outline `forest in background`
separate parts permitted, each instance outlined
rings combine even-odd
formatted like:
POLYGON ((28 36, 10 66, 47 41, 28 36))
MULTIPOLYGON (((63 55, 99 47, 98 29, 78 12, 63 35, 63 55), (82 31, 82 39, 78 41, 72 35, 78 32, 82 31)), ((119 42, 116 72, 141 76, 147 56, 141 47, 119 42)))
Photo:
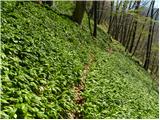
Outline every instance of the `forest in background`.
POLYGON ((125 51, 129 53, 132 56, 136 58, 140 65, 141 65, 152 74, 153 78, 158 80, 159 76, 159 8, 155 8, 155 1, 146 0, 140 1, 123 1, 118 0, 114 1, 104 1, 86 2, 87 6, 86 6, 89 19, 91 18, 97 23, 95 24, 102 25, 106 30, 114 39, 119 41, 124 47, 125 45, 125 51), (95 21, 94 16, 95 16, 97 20, 95 21), (96 11, 96 15, 94 11, 96 11))

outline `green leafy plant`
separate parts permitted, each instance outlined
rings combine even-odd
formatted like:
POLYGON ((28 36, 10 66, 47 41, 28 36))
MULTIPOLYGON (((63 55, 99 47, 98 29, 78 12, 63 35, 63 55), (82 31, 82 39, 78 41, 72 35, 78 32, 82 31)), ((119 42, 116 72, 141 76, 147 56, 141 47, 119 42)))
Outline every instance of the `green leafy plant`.
POLYGON ((72 2, 56 2, 56 8, 47 9, 46 7, 30 2, 25 2, 17 5, 15 1, 2 1, 1 34, 1 50, 0 55, 2 60, 1 75, 1 107, 0 117, 5 119, 34 118, 47 119, 70 118, 69 115, 71 111, 78 110, 82 113, 83 118, 158 118, 158 93, 154 91, 155 86, 151 86, 151 78, 141 67, 136 65, 131 59, 123 54, 123 48, 117 43, 109 41, 109 36, 100 29, 98 29, 98 39, 93 40, 87 27, 86 18, 84 19, 82 28, 74 23, 67 17, 63 14, 71 15, 73 7, 72 2), (86 81, 86 89, 82 94, 86 100, 83 106, 75 105, 73 86, 79 82, 83 69, 84 64, 88 63, 88 58, 90 51, 96 56, 94 62, 91 66, 89 74, 86 81), (106 50, 110 45, 116 50, 110 55, 106 50))

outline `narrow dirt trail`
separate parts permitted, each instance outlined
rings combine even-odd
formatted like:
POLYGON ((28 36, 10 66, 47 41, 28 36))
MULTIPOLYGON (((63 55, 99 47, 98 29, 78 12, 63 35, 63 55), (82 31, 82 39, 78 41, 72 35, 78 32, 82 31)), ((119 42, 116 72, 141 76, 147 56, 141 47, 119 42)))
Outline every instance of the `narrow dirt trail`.
MULTIPOLYGON (((75 93, 74 102, 78 105, 82 106, 84 104, 85 100, 85 99, 81 94, 85 89, 85 85, 86 79, 88 75, 90 68, 90 67, 92 64, 94 60, 94 56, 95 57, 91 52, 89 55, 89 60, 87 64, 84 64, 83 72, 82 73, 79 84, 74 86, 73 88, 75 93)), ((70 118, 71 119, 81 119, 83 117, 79 111, 75 111, 71 113, 70 118)))

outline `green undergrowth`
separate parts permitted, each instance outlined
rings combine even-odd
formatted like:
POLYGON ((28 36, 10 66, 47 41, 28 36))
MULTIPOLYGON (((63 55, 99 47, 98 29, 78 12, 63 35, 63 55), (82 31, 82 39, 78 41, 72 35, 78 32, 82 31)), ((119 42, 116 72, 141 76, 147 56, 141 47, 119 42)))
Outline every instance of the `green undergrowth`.
POLYGON ((104 119, 113 119, 111 118, 120 119, 126 118, 128 119, 132 118, 135 119, 139 119, 158 118, 158 110, 159 112, 158 103, 158 94, 156 91, 156 84, 155 82, 151 80, 151 78, 146 71, 145 71, 133 61, 127 57, 126 57, 121 53, 114 51, 110 54, 101 51, 97 49, 96 58, 96 59, 91 68, 90 72, 86 81, 86 89, 83 94, 84 98, 86 98, 86 101, 81 110, 82 115, 86 118, 104 119))
POLYGON ((1 110, 0 114, 1 118, 9 119, 10 118, 39 118, 43 119, 48 118, 70 118, 70 114, 75 110, 79 110, 82 114, 84 118, 158 118, 158 94, 155 90, 154 82, 146 72, 126 55, 124 55, 123 47, 117 42, 113 40, 105 33, 100 29, 98 29, 97 39, 92 38, 89 32, 86 15, 82 27, 71 21, 70 16, 74 7, 72 2, 56 2, 56 7, 51 8, 39 5, 32 2, 2 2, 1 15, 1 51, 0 53, 2 62, 1 73, 1 110), (86 81, 86 89, 83 94, 86 100, 85 104, 81 106, 76 105, 73 100, 74 96, 73 86, 79 83, 83 69, 84 64, 88 63, 88 57, 91 52, 96 56, 91 68, 90 72, 86 81), (108 47, 113 47, 113 52, 109 55, 107 51, 108 47))

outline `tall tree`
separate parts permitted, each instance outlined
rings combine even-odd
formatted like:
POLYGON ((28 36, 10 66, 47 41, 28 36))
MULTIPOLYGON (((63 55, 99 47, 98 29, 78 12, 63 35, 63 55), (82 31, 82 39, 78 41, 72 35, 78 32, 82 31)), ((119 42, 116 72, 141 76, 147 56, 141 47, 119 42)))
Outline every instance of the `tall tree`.
POLYGON ((97 1, 93 1, 94 9, 94 27, 93 36, 96 37, 97 35, 97 1))
MULTIPOLYGON (((126 52, 129 48, 129 46, 132 41, 132 39, 131 39, 134 33, 134 28, 135 30, 134 24, 135 26, 134 22, 135 24, 134 18, 131 14, 131 17, 129 14, 129 16, 131 20, 129 21, 131 21, 129 25, 126 37, 125 50, 126 52)), ((136 9, 136 3, 138 2, 135 1, 132 6, 131 9, 135 9, 136 9), (135 7, 135 8, 134 8, 134 7, 135 7)))
POLYGON ((42 1, 43 4, 47 4, 48 6, 52 6, 53 4, 53 0, 45 0, 47 1, 42 1))
POLYGON ((116 32, 118 28, 118 16, 119 10, 122 4, 122 1, 119 2, 118 0, 116 4, 116 9, 115 14, 113 19, 116 19, 113 21, 115 21, 113 25, 112 36, 113 34, 114 38, 118 40, 116 37, 116 33, 118 32, 116 32))
MULTIPOLYGON (((141 37, 145 27, 146 23, 143 23, 143 24, 140 35, 139 36, 137 42, 133 51, 132 56, 134 55, 138 47, 141 37)), ((150 6, 146 15, 147 18, 149 14, 151 9, 152 4, 150 4, 150 6)), ((148 19, 146 18, 144 21, 146 21, 148 19)))
POLYGON ((122 16, 121 14, 122 18, 121 24, 120 28, 121 26, 120 35, 120 42, 123 43, 123 41, 124 33, 127 33, 125 31, 127 30, 123 27, 125 27, 125 22, 127 21, 126 10, 129 3, 129 1, 124 1, 123 7, 122 10, 122 16))
POLYGON ((98 20, 98 24, 102 23, 102 19, 104 19, 102 17, 104 13, 105 1, 99 1, 99 7, 100 5, 99 9, 98 14, 99 12, 98 20))
POLYGON ((89 7, 89 11, 86 6, 86 11, 88 18, 88 24, 91 36, 92 36, 92 32, 91 21, 90 23, 92 15, 93 13, 92 14, 93 11, 93 5, 91 5, 92 7, 90 9, 89 7))
MULTIPOLYGON (((129 33, 130 28, 129 30, 130 26, 131 28, 132 19, 130 16, 131 15, 127 15, 125 12, 125 19, 123 25, 124 23, 124 30, 121 32, 123 32, 123 36, 121 41, 124 46, 126 45, 127 37, 128 34, 126 33, 129 33), (129 22, 130 20, 131 22, 129 22), (129 26, 129 27, 128 28, 128 26, 129 26)), ((129 7, 128 5, 126 9, 128 9, 124 11, 126 12, 130 10, 131 8, 132 10, 132 5, 133 1, 128 1, 129 3, 129 7)))
POLYGON ((76 6, 74 10, 73 15, 72 17, 73 21, 77 22, 80 26, 81 25, 83 17, 85 12, 86 6, 86 1, 76 1, 76 6))
POLYGON ((111 7, 109 8, 111 8, 110 12, 109 23, 108 33, 110 33, 112 26, 113 20, 112 22, 113 17, 113 13, 114 1, 111 1, 111 5, 110 3, 111 7))
MULTIPOLYGON (((118 40, 119 39, 119 35, 121 31, 122 22, 121 22, 124 19, 122 18, 122 14, 123 14, 123 7, 124 7, 123 3, 125 4, 125 2, 120 2, 120 7, 119 7, 119 10, 118 10, 119 12, 118 13, 119 14, 119 20, 117 20, 116 31, 115 31, 115 39, 117 39, 118 40), (123 6, 123 7, 122 6, 123 6)), ((118 15, 117 16, 118 16, 118 15)))
POLYGON ((153 38, 153 34, 152 30, 155 30, 153 29, 154 25, 153 27, 153 21, 152 20, 154 16, 154 8, 155 0, 151 1, 152 6, 151 13, 151 18, 150 23, 148 36, 147 45, 146 57, 145 58, 144 69, 146 69, 146 71, 149 67, 151 53, 151 49, 153 38))
MULTIPOLYGON (((138 23, 136 19, 133 24, 134 26, 132 37, 131 42, 129 49, 130 54, 132 51, 135 39, 137 28, 137 23, 138 23)), ((136 4, 137 2, 135 9, 135 10, 138 15, 138 9, 140 5, 140 2, 142 1, 137 1, 136 4)))

